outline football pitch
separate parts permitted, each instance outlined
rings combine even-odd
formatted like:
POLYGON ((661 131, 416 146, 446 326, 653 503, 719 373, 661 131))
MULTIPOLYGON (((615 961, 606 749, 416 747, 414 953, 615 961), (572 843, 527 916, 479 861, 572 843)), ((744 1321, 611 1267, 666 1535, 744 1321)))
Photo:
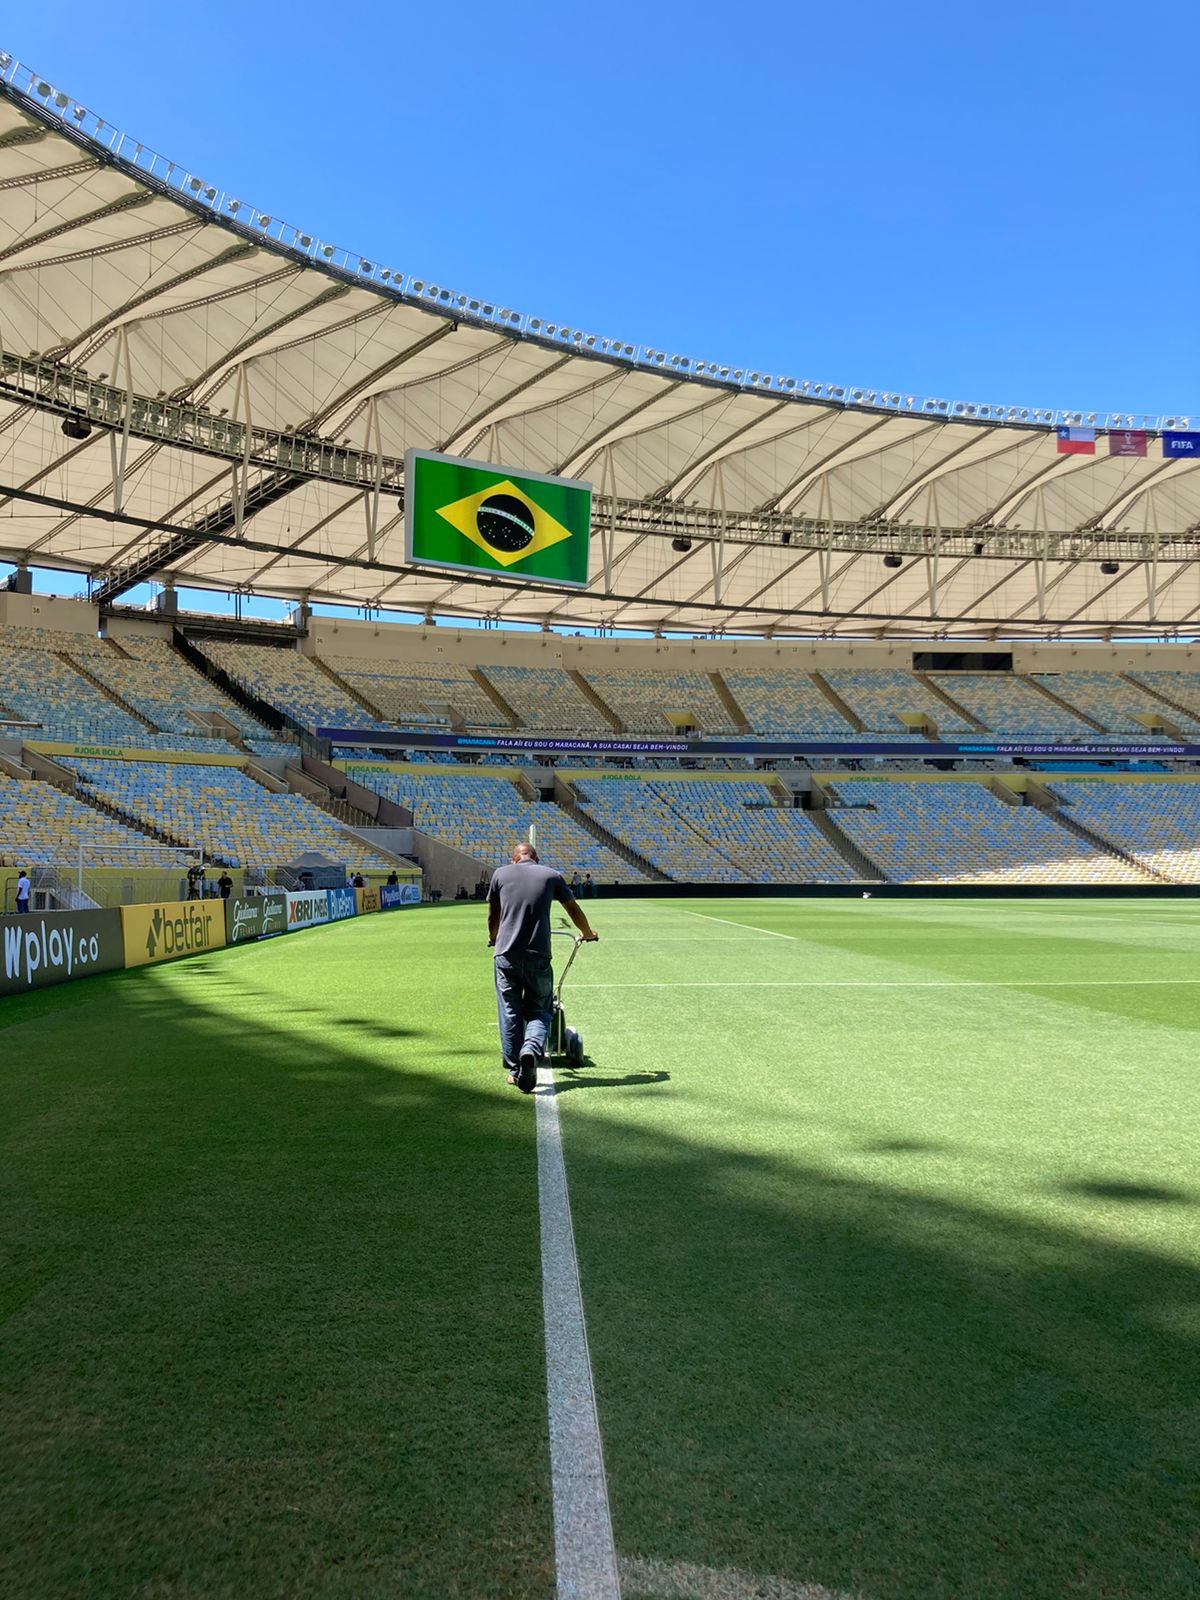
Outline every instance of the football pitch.
MULTIPOLYGON (((1151 1600, 1200 1593, 1200 906, 1185 901, 875 900, 589 902, 602 942, 581 950, 564 997, 587 1060, 555 1075, 558 1109, 623 1600, 1151 1600)), ((536 1108, 500 1072, 483 907, 455 906, 366 918, 167 966, 88 980, 0 1003, 0 1190, 4 1206, 0 1344, 0 1589, 12 1600, 260 1600, 554 1596, 556 1583, 543 1323, 536 1108)))

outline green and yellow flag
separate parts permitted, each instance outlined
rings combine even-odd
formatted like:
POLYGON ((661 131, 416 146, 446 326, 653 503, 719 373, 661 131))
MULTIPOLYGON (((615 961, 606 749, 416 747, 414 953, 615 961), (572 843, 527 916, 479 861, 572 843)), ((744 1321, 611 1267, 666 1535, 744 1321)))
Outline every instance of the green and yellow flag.
POLYGON ((572 480, 523 473, 414 449, 406 453, 405 511, 407 560, 415 564, 481 574, 505 573, 521 580, 563 586, 584 586, 588 580, 591 486, 572 480))

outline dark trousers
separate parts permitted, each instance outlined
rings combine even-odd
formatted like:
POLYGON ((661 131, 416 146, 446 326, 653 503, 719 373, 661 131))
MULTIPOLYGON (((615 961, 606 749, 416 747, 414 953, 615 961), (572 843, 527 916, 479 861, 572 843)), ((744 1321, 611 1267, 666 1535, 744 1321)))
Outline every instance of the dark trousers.
POLYGON ((541 955, 509 953, 494 959, 499 1028, 504 1064, 511 1071, 517 1070, 521 1053, 530 1053, 540 1062, 545 1054, 552 1009, 553 978, 550 958, 541 955))
POLYGON ((30 903, 28 898, 16 900, 16 910, 17 914, 28 914, 30 903))

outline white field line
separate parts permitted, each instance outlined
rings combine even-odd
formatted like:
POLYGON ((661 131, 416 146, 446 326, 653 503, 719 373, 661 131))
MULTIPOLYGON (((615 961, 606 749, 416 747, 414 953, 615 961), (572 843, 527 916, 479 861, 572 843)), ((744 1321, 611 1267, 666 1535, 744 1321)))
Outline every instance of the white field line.
POLYGON ((1200 978, 1178 978, 1046 980, 1032 977, 1004 980, 722 980, 654 982, 644 981, 579 984, 573 985, 573 991, 640 988, 671 989, 760 987, 789 989, 834 988, 876 988, 929 989, 1010 987, 1119 988, 1134 986, 1183 986, 1200 984, 1200 978))
POLYGON ((658 1600, 857 1600, 850 1595, 833 1592, 818 1584, 797 1583, 777 1576, 754 1576, 731 1569, 715 1569, 684 1562, 672 1562, 624 1556, 620 1562, 620 1578, 630 1592, 654 1597, 658 1600))
POLYGON ((535 1095, 545 1352, 552 1497, 558 1600, 621 1600, 605 1473, 563 1154, 559 1116, 552 1069, 545 1063, 539 1068, 539 1089, 535 1095))
POLYGON ((738 928, 748 933, 763 935, 795 941, 796 936, 729 919, 719 917, 708 914, 691 911, 684 908, 673 908, 679 910, 682 914, 738 928))

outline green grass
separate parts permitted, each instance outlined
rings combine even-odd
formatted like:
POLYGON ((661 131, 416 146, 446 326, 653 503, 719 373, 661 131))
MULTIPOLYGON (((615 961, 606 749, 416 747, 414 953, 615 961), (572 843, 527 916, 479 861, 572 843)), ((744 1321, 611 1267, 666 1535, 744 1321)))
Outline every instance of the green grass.
MULTIPOLYGON (((567 998, 591 1062, 560 1080, 565 1149, 618 1546, 622 1556, 784 1577, 878 1600, 1148 1600, 1200 1591, 1200 1049, 1200 910, 1187 903, 873 900, 596 904, 602 943, 581 953, 567 998)), ((0 1180, 9 1253, 0 1278, 0 1590, 16 1597, 552 1596, 554 1587, 543 1383, 533 1107, 502 1083, 478 907, 376 918, 29 997, 0 1007, 0 1180)))

